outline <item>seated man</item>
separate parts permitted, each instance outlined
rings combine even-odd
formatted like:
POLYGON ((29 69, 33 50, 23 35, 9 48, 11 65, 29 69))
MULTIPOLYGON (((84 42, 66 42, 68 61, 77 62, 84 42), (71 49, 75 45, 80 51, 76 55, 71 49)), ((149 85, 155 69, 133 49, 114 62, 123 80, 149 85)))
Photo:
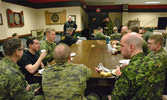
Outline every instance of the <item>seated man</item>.
POLYGON ((70 54, 70 48, 65 44, 60 44, 55 48, 54 53, 54 57, 56 64, 55 64, 52 66, 45 69, 42 75, 42 85, 44 93, 45 99, 48 100, 85 100, 84 93, 85 88, 86 90, 86 83, 87 79, 91 76, 91 70, 86 67, 86 66, 70 63, 68 62, 70 54))
POLYGON ((142 30, 143 35, 144 33, 143 39, 146 41, 148 41, 148 39, 153 33, 149 31, 148 30, 145 26, 142 30))
POLYGON ((30 87, 26 81, 24 76, 19 69, 19 65, 18 67, 17 62, 21 57, 23 53, 23 46, 20 39, 13 38, 8 40, 3 43, 3 47, 5 55, 5 56, 0 62, 0 81, 0 99, 3 100, 31 100, 35 97, 34 94, 36 93, 29 91, 30 87))
POLYGON ((105 36, 103 32, 103 28, 102 27, 98 27, 98 31, 96 32, 95 37, 101 39, 105 39, 106 36, 105 36))
MULTIPOLYGON (((46 36, 46 40, 42 41, 40 45, 40 51, 42 50, 46 50, 47 55, 46 56, 43 60, 44 65, 48 65, 46 64, 50 62, 53 60, 53 51, 56 46, 57 45, 53 42, 55 42, 56 32, 55 34, 55 29, 51 27, 47 27, 49 28, 46 28, 45 32, 46 36)), ((40 53, 42 52, 38 52, 40 53)))
POLYGON ((71 36, 73 32, 73 28, 67 28, 67 32, 65 34, 65 39, 60 42, 63 43, 64 43, 68 45, 69 46, 70 46, 76 42, 77 42, 78 38, 74 38, 71 36))
POLYGON ((139 35, 135 34, 125 34, 121 40, 121 54, 122 54, 124 58, 130 59, 130 61, 128 65, 121 70, 122 71, 122 75, 119 76, 115 83, 111 99, 114 100, 161 100, 162 98, 163 91, 164 87, 165 77, 164 67, 162 63, 157 59, 153 58, 146 57, 145 58, 143 53, 142 46, 143 41, 142 39, 139 35))
POLYGON ((164 39, 162 35, 160 34, 152 34, 154 35, 150 35, 150 37, 148 39, 148 46, 151 52, 147 55, 147 56, 151 58, 154 57, 158 59, 163 63, 166 70, 165 69, 166 73, 166 84, 165 82, 166 86, 165 84, 164 94, 167 94, 167 52, 164 50, 163 45, 164 39))
POLYGON ((39 43, 38 39, 35 37, 31 37, 29 38, 28 38, 26 42, 27 46, 29 49, 26 51, 24 53, 22 57, 18 62, 18 66, 19 65, 21 70, 25 76, 25 77, 29 84, 37 83, 41 84, 42 79, 43 78, 39 77, 33 75, 38 71, 38 69, 45 67, 44 66, 42 62, 42 61, 45 57, 46 56, 46 52, 42 52, 40 56, 39 53, 36 51, 38 51, 40 46, 39 43))

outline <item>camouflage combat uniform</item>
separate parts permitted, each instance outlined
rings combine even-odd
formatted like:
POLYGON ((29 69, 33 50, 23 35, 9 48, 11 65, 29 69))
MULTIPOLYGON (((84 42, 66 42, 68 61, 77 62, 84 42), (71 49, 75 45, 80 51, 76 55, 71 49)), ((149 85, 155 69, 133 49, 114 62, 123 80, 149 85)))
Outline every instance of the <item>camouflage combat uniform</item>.
POLYGON ((146 41, 143 39, 143 44, 142 48, 143 46, 143 51, 145 54, 146 56, 149 52, 149 49, 146 41))
MULTIPOLYGON (((45 40, 41 42, 40 46, 40 50, 39 51, 43 50, 44 48, 46 51, 47 55, 43 60, 44 65, 48 64, 47 63, 47 62, 51 62, 53 59, 53 50, 55 49, 56 45, 54 42, 51 44, 46 40, 45 40)), ((39 53, 41 53, 40 51, 39 53)))
POLYGON ((54 65, 45 69, 42 75, 42 83, 44 94, 46 100, 85 100, 84 93, 85 88, 86 90, 86 83, 87 79, 91 76, 91 70, 84 66, 70 63, 64 62, 66 63, 57 63, 54 65))
POLYGON ((164 86, 165 76, 163 65, 158 59, 151 58, 151 59, 147 57, 144 57, 144 54, 139 53, 131 58, 129 65, 122 69, 122 74, 115 83, 115 85, 112 94, 112 100, 161 100, 162 98, 162 94, 164 86))
POLYGON ((110 37, 111 40, 120 40, 122 37, 121 33, 113 33, 115 34, 111 34, 110 37))
POLYGON ((107 25, 105 26, 109 28, 108 29, 104 29, 104 33, 109 36, 113 33, 112 28, 113 30, 113 25, 112 21, 107 22, 105 24, 107 25))
POLYGON ((149 31, 148 31, 144 34, 143 38, 147 43, 148 39, 153 33, 149 31))
POLYGON ((149 58, 153 58, 153 57, 160 60, 163 64, 166 72, 165 86, 164 93, 166 96, 167 92, 167 53, 162 47, 158 52, 154 53, 153 51, 148 54, 147 57, 149 58))
POLYGON ((30 92, 29 90, 29 92, 25 90, 28 85, 28 84, 25 79, 24 75, 19 70, 19 66, 11 60, 5 57, 6 58, 3 58, 0 62, 0 72, 1 70, 0 75, 0 100, 32 100, 34 96, 34 92, 30 92))

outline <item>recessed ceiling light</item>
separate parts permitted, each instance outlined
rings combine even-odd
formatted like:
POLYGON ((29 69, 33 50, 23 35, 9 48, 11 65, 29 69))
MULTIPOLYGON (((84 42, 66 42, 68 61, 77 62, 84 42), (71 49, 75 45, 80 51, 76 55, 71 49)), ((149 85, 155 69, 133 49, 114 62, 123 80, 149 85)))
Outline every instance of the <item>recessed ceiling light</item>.
POLYGON ((158 1, 156 2, 145 2, 145 4, 160 4, 162 2, 158 1))

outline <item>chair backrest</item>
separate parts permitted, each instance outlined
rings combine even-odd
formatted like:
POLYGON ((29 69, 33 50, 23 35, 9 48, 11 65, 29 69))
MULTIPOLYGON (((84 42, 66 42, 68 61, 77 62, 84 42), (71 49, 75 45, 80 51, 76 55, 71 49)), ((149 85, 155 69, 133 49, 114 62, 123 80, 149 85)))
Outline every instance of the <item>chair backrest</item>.
POLYGON ((95 35, 98 31, 98 29, 94 29, 94 33, 95 35))
POLYGON ((55 42, 58 44, 61 40, 61 35, 56 35, 55 42))
POLYGON ((26 49, 27 49, 26 40, 27 39, 21 39, 22 45, 23 43, 23 48, 26 49))

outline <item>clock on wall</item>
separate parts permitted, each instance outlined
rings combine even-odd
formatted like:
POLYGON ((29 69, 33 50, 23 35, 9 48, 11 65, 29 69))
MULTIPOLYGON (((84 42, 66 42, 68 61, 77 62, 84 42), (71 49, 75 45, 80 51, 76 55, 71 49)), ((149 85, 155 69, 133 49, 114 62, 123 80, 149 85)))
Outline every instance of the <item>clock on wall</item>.
POLYGON ((54 13, 51 17, 51 20, 54 22, 58 22, 59 20, 59 15, 55 13, 55 15, 54 13))
POLYGON ((45 21, 46 25, 50 25, 63 24, 66 22, 66 10, 64 10, 60 12, 51 12, 45 11, 45 21))

